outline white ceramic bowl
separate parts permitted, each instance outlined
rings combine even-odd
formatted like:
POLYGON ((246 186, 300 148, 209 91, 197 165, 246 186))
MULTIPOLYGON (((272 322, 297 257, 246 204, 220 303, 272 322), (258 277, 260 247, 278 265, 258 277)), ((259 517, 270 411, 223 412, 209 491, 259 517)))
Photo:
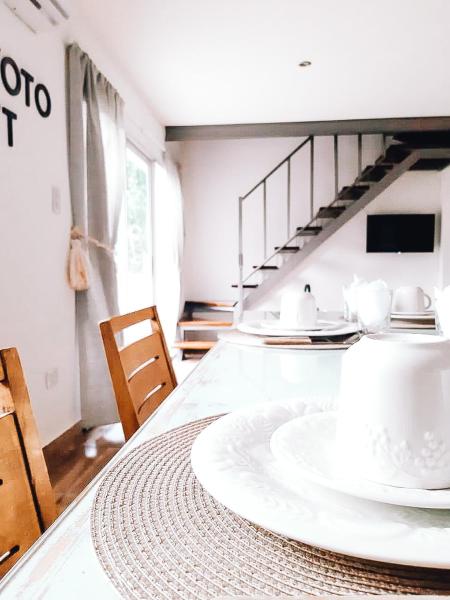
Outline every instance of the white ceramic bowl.
POLYGON ((450 487, 450 341, 440 336, 412 334, 374 334, 365 336, 344 353, 342 369, 337 431, 338 460, 360 476, 384 484, 412 488, 435 489, 450 487))

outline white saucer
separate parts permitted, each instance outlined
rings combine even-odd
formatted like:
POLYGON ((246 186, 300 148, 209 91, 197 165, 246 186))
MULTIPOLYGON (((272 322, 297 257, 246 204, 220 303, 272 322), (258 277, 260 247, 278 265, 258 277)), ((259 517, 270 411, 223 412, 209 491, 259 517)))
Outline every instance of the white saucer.
POLYGON ((435 316, 435 310, 428 310, 421 312, 391 312, 391 318, 393 319, 424 320, 434 320, 435 316))
POLYGON ((292 474, 311 481, 322 486, 360 498, 396 505, 420 508, 450 509, 450 489, 432 490, 400 488, 381 484, 360 478, 354 477, 338 468, 336 464, 336 450, 335 445, 337 412, 327 412, 308 415, 294 419, 280 426, 272 435, 270 443, 271 450, 278 461, 286 466, 292 474))
POLYGON ((342 321, 326 321, 326 323, 335 325, 334 328, 318 330, 283 329, 276 329, 271 326, 267 327, 267 321, 252 321, 248 322, 243 322, 238 324, 237 328, 244 333, 254 334, 269 337, 269 336, 288 337, 301 337, 305 336, 312 337, 317 337, 324 336, 328 337, 344 335, 349 335, 358 331, 358 325, 355 323, 349 323, 342 321))
MULTIPOLYGON (((342 322, 338 322, 328 321, 318 319, 315 326, 306 330, 303 328, 298 327, 292 328, 287 328, 287 330, 292 331, 297 331, 301 332, 308 331, 326 331, 333 330, 342 326, 342 322)), ((279 319, 274 319, 270 320, 264 320, 260 322, 263 327, 272 329, 277 332, 282 331, 286 331, 286 327, 283 327, 279 319)))

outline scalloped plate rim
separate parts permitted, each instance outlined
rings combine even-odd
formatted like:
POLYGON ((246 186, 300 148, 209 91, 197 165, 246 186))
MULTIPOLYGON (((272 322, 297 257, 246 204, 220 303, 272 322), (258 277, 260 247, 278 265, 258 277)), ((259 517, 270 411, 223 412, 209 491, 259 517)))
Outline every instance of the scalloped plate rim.
MULTIPOLYGON (((335 421, 337 413, 332 411, 299 417, 279 427, 274 433, 270 442, 270 446, 273 453, 282 462, 288 461, 292 468, 298 471, 299 477, 305 478, 321 486, 352 496, 368 500, 400 506, 441 510, 450 510, 450 488, 433 490, 403 488, 385 485, 358 477, 340 478, 336 479, 323 473, 316 473, 307 466, 299 465, 293 455, 290 459, 283 453, 279 447, 283 434, 287 435, 288 430, 298 425, 296 432, 301 446, 302 441, 301 421, 317 422, 317 427, 314 431, 314 435, 320 439, 321 432, 323 432, 318 425, 326 419, 335 421)), ((323 443, 329 443, 328 437, 323 443)), ((317 468, 317 464, 310 467, 317 468)))

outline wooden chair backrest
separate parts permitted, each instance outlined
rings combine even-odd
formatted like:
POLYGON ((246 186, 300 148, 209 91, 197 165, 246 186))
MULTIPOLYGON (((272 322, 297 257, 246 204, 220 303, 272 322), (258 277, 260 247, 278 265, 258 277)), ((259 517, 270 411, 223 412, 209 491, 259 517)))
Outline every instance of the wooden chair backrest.
POLYGON ((115 317, 101 323, 100 328, 103 340, 105 351, 125 438, 129 439, 170 393, 175 388, 177 383, 156 308, 155 306, 115 317), (120 348, 115 337, 125 329, 148 320, 151 326, 150 334, 126 346, 120 348))
POLYGON ((55 519, 57 515, 56 505, 31 407, 29 396, 17 350, 13 348, 0 350, 0 513, 1 517, 0 530, 0 577, 2 577, 55 519))

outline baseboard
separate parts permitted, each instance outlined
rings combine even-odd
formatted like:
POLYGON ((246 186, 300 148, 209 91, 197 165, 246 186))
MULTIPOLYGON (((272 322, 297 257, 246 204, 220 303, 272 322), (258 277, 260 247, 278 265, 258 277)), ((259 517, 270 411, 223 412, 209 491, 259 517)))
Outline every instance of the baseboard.
POLYGON ((43 452, 47 465, 49 471, 51 471, 63 461, 68 460, 85 441, 85 435, 83 434, 81 421, 79 421, 43 448, 43 452))

